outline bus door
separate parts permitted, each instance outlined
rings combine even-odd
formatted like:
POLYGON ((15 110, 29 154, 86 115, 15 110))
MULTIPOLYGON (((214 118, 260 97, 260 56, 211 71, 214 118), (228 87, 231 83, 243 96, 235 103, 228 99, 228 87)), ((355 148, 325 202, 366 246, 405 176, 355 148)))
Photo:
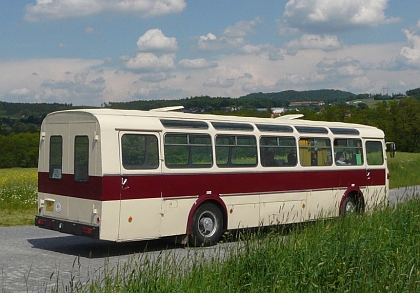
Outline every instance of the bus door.
POLYGON ((364 142, 365 146, 366 158, 366 187, 364 191, 364 195, 366 207, 367 210, 376 205, 383 204, 387 202, 388 191, 387 164, 386 166, 385 146, 382 140, 378 139, 365 139, 364 142))
POLYGON ((150 239, 159 237, 159 230, 161 222, 161 216, 160 212, 161 206, 161 164, 159 146, 160 134, 155 132, 119 131, 120 172, 121 187, 120 198, 119 234, 118 240, 150 239))

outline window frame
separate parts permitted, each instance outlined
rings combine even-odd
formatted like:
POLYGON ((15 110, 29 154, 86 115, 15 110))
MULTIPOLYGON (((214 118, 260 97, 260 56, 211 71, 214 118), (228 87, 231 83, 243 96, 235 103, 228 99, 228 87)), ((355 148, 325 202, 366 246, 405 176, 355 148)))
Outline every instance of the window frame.
POLYGON ((280 166, 285 167, 296 167, 298 162, 297 157, 297 151, 296 136, 280 136, 266 135, 262 135, 259 140, 260 154, 260 162, 263 167, 276 167, 280 166), (276 144, 264 144, 262 143, 264 139, 276 139, 276 144), (288 149, 287 154, 284 159, 279 159, 279 158, 284 149, 288 149), (293 145, 281 144, 280 141, 293 140, 293 145))
POLYGON ((88 135, 76 135, 74 139, 74 181, 83 183, 84 182, 88 182, 89 178, 89 153, 90 147, 89 149, 90 144, 89 137, 88 135), (83 157, 83 161, 87 162, 85 163, 87 164, 80 164, 78 160, 79 157, 83 157), (78 144, 78 139, 87 139, 87 143, 85 142, 80 142, 79 146, 78 144), (84 153, 78 153, 79 149, 80 150, 84 151, 84 153), (86 148, 82 149, 82 146, 86 148))
POLYGON ((218 168, 241 168, 256 167, 258 164, 258 145, 257 140, 255 135, 251 134, 217 134, 215 137, 215 158, 216 164, 218 168), (249 150, 249 155, 239 159, 236 155, 241 153, 241 152, 246 154, 249 150), (252 162, 239 163, 240 160, 248 160, 250 159, 254 161, 252 162), (228 139, 228 143, 219 143, 221 139, 228 139), (253 140, 253 144, 243 144, 247 140, 253 140), (223 158, 223 163, 219 163, 219 159, 223 158))
POLYGON ((171 169, 188 169, 209 168, 213 167, 214 163, 213 152, 213 144, 211 135, 208 133, 204 133, 196 132, 192 133, 186 132, 168 132, 164 134, 163 145, 163 154, 166 168, 171 169), (186 159, 185 164, 177 164, 169 163, 169 153, 173 154, 175 150, 183 151, 182 150, 183 147, 185 154, 184 159, 186 159), (201 153, 210 158, 210 162, 206 163, 196 163, 195 159, 197 154, 196 151, 205 149, 205 148, 209 149, 201 153), (181 138, 185 135, 185 141, 175 142, 168 142, 168 139, 177 136, 181 138), (194 143, 195 138, 196 139, 200 137, 204 137, 202 138, 208 139, 208 143, 194 143), (169 152, 170 148, 173 151, 169 152))
POLYGON ((60 135, 51 135, 49 139, 49 178, 51 179, 58 180, 62 179, 63 159, 63 137, 60 135), (61 147, 59 147, 59 152, 58 154, 53 151, 53 146, 56 146, 57 144, 61 147), (53 159, 53 156, 60 159, 58 164, 53 164, 53 160, 55 162, 55 158, 53 159), (53 138, 60 138, 60 142, 53 142, 53 138))
POLYGON ((135 133, 123 133, 120 138, 121 142, 121 161, 122 167, 126 170, 155 170, 159 168, 160 157, 159 156, 159 140, 157 136, 153 134, 135 133), (135 164, 129 165, 125 159, 125 155, 131 149, 125 149, 126 144, 124 142, 125 137, 132 137, 135 136, 141 138, 142 136, 145 140, 143 154, 144 152, 143 161, 141 164, 135 164), (153 157, 153 152, 155 152, 156 161, 150 163, 149 159, 153 157), (155 139, 154 142, 149 139, 155 139), (154 149, 153 151, 152 146, 154 149))

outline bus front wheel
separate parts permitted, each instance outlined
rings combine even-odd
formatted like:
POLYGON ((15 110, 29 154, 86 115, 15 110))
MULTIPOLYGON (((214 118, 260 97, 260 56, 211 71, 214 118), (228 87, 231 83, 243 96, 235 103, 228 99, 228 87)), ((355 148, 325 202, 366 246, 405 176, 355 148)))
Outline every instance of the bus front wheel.
POLYGON ((351 196, 347 196, 349 197, 346 197, 342 205, 341 215, 344 216, 351 214, 360 213, 360 202, 351 196))
POLYGON ((217 243, 222 233, 223 225, 223 219, 222 214, 219 208, 213 204, 207 203, 198 207, 193 216, 191 226, 190 244, 193 246, 206 246, 213 245, 217 243))

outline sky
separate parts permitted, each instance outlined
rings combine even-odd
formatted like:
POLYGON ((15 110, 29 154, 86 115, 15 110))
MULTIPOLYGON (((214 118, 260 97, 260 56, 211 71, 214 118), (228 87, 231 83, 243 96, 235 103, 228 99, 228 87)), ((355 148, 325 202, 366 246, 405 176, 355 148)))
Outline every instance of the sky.
POLYGON ((354 93, 385 94, 398 94, 420 87, 420 1, 412 0, 206 0, 1 0, 0 21, 0 101, 34 103, 71 103, 75 105, 100 106, 109 102, 125 102, 137 100, 176 99, 198 96, 225 97, 237 98, 255 92, 278 92, 288 90, 336 89, 354 93))

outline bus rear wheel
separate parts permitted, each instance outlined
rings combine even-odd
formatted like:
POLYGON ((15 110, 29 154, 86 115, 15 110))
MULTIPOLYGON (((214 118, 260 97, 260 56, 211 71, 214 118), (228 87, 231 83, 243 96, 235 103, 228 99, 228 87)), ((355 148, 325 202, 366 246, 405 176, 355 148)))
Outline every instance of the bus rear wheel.
POLYGON ((206 246, 213 245, 217 243, 222 233, 223 227, 223 219, 222 214, 219 208, 213 204, 207 203, 198 207, 193 216, 191 226, 191 234, 189 238, 190 245, 195 246, 206 246))

